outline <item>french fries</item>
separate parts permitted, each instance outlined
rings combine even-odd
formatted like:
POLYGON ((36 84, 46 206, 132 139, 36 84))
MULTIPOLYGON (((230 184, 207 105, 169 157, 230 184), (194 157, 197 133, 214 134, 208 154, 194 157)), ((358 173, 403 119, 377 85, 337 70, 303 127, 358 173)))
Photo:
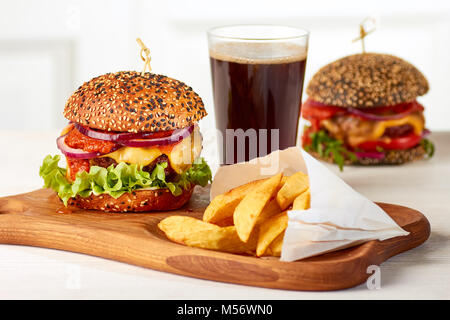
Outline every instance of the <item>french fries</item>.
POLYGON ((288 221, 288 217, 286 211, 272 217, 263 222, 260 226, 259 231, 258 241, 256 249, 256 256, 262 256, 271 243, 287 228, 288 221))
POLYGON ((310 195, 309 188, 294 199, 292 210, 304 210, 309 209, 310 205, 310 195))
POLYGON ((249 253, 254 251, 256 247, 256 238, 246 243, 241 241, 236 232, 235 226, 221 227, 191 217, 181 216, 172 216, 162 220, 158 225, 158 226, 166 235, 172 241, 188 246, 234 253, 249 253))
POLYGON ((299 171, 293 175, 288 177, 282 188, 281 188, 277 194, 276 199, 281 209, 284 210, 290 206, 296 197, 305 191, 309 186, 308 180, 308 176, 303 173, 304 172, 299 171))
POLYGON ((224 220, 233 216, 234 211, 236 207, 242 200, 246 194, 268 179, 262 179, 253 181, 235 188, 223 194, 219 195, 214 198, 206 209, 203 216, 203 221, 213 223, 219 223, 224 220))
POLYGON ((237 233, 239 237, 242 241, 247 242, 259 216, 265 206, 273 196, 282 178, 282 174, 280 173, 265 181, 245 195, 241 202, 237 206, 234 211, 233 218, 237 233))
POLYGON ((281 212, 281 210, 275 198, 273 198, 266 204, 259 216, 257 220, 256 224, 259 225, 269 218, 281 212))
MULTIPOLYGON (((259 179, 261 180, 256 180, 232 189, 224 194, 219 195, 214 198, 206 209, 203 216, 203 221, 213 223, 222 226, 228 226, 233 225, 233 214, 236 207, 242 200, 246 194, 268 179, 259 179)), ((269 217, 273 214, 280 212, 278 209, 278 204, 276 207, 272 201, 266 206, 269 208, 264 208, 262 214, 263 217, 269 217)), ((278 190, 282 187, 288 177, 283 176, 278 186, 278 190)))
POLYGON ((206 209, 201 220, 185 216, 172 216, 164 219, 157 225, 170 240, 188 246, 239 254, 250 254, 258 257, 267 256, 280 257, 282 248, 284 235, 288 224, 287 210, 307 210, 310 205, 310 196, 308 176, 300 171, 291 176, 285 176, 281 173, 269 178, 253 181, 235 188, 214 198, 206 209))
POLYGON ((180 216, 171 216, 166 218, 159 222, 158 227, 167 234, 179 235, 180 240, 184 235, 194 232, 192 231, 207 230, 217 230, 221 228, 214 224, 208 223, 198 219, 192 217, 180 216))
POLYGON ((284 231, 276 237, 267 249, 267 254, 278 257, 282 254, 281 253, 283 242, 284 235, 285 231, 284 231))

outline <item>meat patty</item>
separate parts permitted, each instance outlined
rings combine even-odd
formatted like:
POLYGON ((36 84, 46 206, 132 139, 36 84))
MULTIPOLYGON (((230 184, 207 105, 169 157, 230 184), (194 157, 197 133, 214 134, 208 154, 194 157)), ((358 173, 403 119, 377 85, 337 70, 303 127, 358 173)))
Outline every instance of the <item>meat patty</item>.
POLYGON ((390 127, 386 128, 386 129, 383 135, 388 137, 395 138, 403 136, 410 133, 414 131, 414 128, 409 124, 405 124, 400 126, 390 127))
MULTIPOLYGON (((166 177, 166 181, 171 181, 176 176, 176 172, 174 170, 170 165, 169 159, 167 155, 163 154, 162 155, 156 158, 153 162, 148 165, 143 167, 142 170, 151 173, 154 169, 158 163, 167 162, 168 166, 164 169, 166 177)), ((113 159, 109 157, 98 157, 100 158, 95 158, 91 159, 91 166, 98 166, 102 167, 107 168, 111 165, 116 166, 117 162, 113 159)))
POLYGON ((162 155, 158 157, 150 164, 146 166, 144 166, 142 170, 150 173, 153 171, 157 164, 165 162, 167 162, 167 166, 164 170, 166 178, 166 181, 171 181, 175 178, 177 174, 174 170, 170 165, 169 159, 167 155, 163 154, 162 155))
POLYGON ((100 158, 95 158, 91 159, 91 166, 98 166, 102 167, 107 168, 111 165, 114 165, 114 168, 117 164, 117 163, 113 158, 107 157, 98 157, 100 158))
POLYGON ((169 159, 167 155, 163 154, 157 158, 150 164, 144 167, 143 166, 143 170, 148 172, 152 172, 156 166, 156 164, 162 163, 163 162, 167 162, 168 166, 164 169, 166 177, 166 178, 169 182, 171 177, 172 179, 176 174, 176 173, 172 167, 170 165, 169 159))

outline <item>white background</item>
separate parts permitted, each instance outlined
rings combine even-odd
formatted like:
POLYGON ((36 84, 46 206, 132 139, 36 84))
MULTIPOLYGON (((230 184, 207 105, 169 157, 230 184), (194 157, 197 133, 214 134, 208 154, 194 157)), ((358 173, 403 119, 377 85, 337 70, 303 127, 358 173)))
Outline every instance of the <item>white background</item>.
POLYGON ((108 72, 143 68, 135 38, 140 36, 151 50, 153 71, 177 78, 191 85, 203 98, 210 116, 201 122, 203 127, 214 128, 214 120, 208 55, 205 31, 212 26, 241 23, 284 24, 303 27, 311 31, 306 81, 323 65, 343 56, 360 51, 360 45, 350 41, 359 35, 358 25, 367 15, 378 19, 377 31, 366 39, 367 50, 395 54, 415 64, 427 77, 431 85, 431 91, 419 100, 426 106, 427 126, 433 130, 450 130, 448 94, 450 90, 450 1, 425 0, 389 1, 327 1, 323 0, 307 1, 247 1, 237 0, 217 1, 197 0, 148 1, 140 0, 124 1, 96 0, 92 1, 58 0, 36 1, 26 0, 2 1, 0 13, 0 94, 0 130, 50 130, 62 127, 65 122, 61 114, 66 100, 79 85, 95 76, 108 72))

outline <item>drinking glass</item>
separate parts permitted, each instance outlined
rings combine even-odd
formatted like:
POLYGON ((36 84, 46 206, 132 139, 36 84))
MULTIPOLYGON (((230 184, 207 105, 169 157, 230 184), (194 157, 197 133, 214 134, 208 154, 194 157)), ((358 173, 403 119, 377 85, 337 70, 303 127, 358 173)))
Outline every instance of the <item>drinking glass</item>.
POLYGON ((219 136, 219 151, 222 164, 230 164, 249 160, 258 156, 263 156, 277 149, 283 149, 296 145, 308 46, 309 34, 306 30, 287 26, 271 25, 233 25, 212 28, 207 32, 210 60, 216 124, 219 136))

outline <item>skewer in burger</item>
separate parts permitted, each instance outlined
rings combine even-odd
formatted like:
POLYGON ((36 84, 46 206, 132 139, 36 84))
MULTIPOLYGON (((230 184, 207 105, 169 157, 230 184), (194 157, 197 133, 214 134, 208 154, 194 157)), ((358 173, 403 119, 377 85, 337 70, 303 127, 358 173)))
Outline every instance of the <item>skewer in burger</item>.
POLYGON ((429 132, 425 127, 425 121, 423 113, 424 107, 415 99, 429 91, 428 82, 422 73, 411 64, 395 56, 375 53, 364 53, 348 56, 324 66, 313 77, 307 87, 308 98, 302 106, 301 115, 310 123, 305 126, 302 138, 303 148, 318 158, 339 164, 341 171, 344 164, 374 165, 379 164, 398 164, 433 156, 434 146, 426 137, 429 132))
POLYGON ((211 170, 200 155, 202 147, 202 138, 197 124, 206 114, 202 100, 191 88, 182 82, 168 77, 147 72, 143 74, 136 72, 127 71, 107 74, 95 78, 85 83, 74 92, 67 102, 63 114, 70 122, 57 139, 57 146, 66 158, 67 169, 58 167, 59 155, 46 157, 40 169, 40 176, 44 179, 45 187, 54 189, 65 205, 73 205, 81 208, 117 212, 172 210, 183 206, 190 198, 195 185, 205 186, 211 179, 211 170))

